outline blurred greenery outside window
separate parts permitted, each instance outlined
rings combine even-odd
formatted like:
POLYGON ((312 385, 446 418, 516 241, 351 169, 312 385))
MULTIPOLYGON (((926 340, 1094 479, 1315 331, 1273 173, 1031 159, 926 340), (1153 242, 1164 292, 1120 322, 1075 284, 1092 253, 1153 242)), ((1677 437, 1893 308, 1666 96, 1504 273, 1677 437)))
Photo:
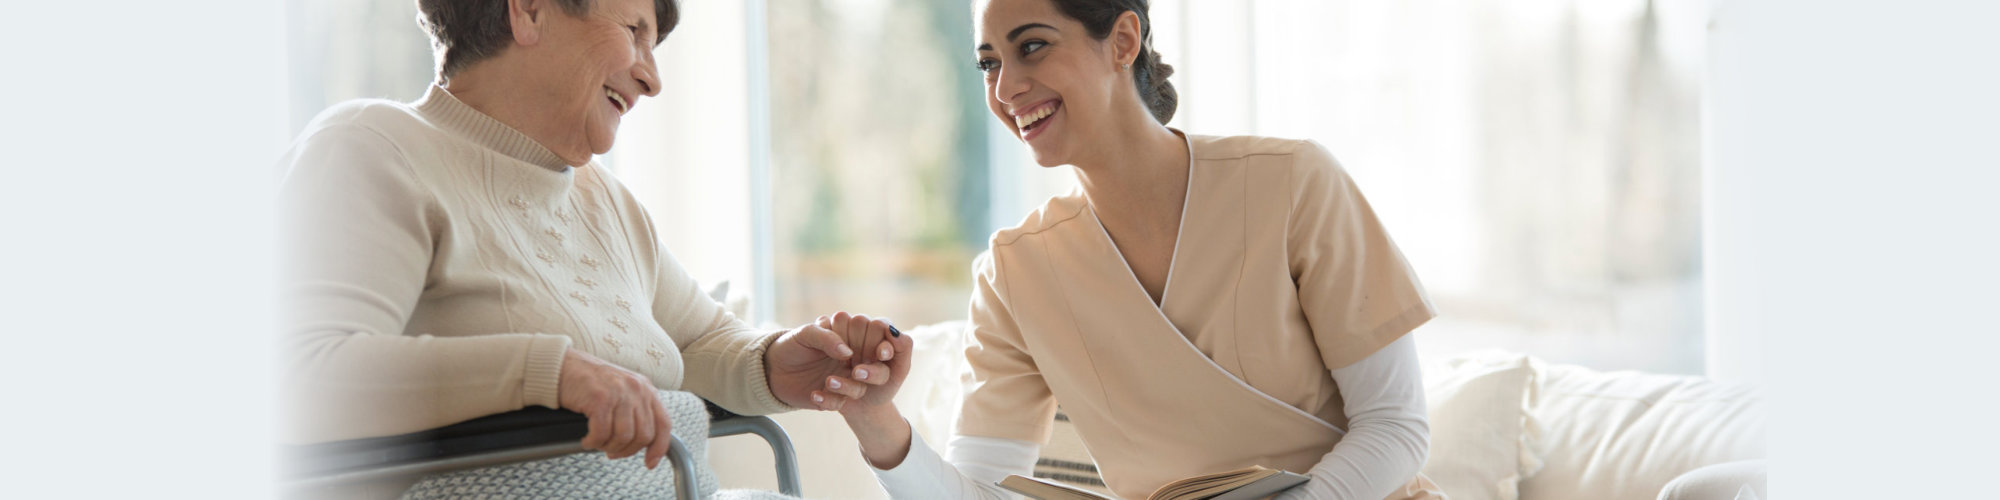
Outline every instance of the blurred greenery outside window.
POLYGON ((970 289, 969 260, 984 248, 990 231, 986 128, 991 119, 985 108, 981 75, 970 69, 970 2, 951 0, 770 0, 767 12, 770 37, 771 174, 776 321, 792 325, 838 310, 887 315, 904 324, 924 324, 963 318, 970 289))

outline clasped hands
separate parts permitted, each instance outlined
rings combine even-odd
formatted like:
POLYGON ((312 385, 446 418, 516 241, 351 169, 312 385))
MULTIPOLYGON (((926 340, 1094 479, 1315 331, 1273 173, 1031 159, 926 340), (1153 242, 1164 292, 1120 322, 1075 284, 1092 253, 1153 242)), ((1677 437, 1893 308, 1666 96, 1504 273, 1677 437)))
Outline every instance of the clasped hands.
POLYGON ((913 341, 884 319, 839 312, 786 332, 766 352, 767 375, 772 392, 780 401, 790 406, 850 413, 888 406, 909 371, 913 341), (865 346, 860 352, 850 346, 865 346))
MULTIPOLYGON (((840 312, 782 333, 764 353, 765 372, 770 391, 781 402, 792 407, 839 411, 846 415, 893 407, 892 398, 909 371, 913 342, 885 320, 840 312), (856 351, 853 346, 870 346, 864 351, 856 351)), ((602 450, 609 459, 622 459, 645 451, 645 466, 655 469, 670 449, 672 423, 649 378, 573 348, 566 352, 560 372, 558 395, 559 407, 584 414, 588 419, 588 432, 581 442, 585 449, 602 450)))

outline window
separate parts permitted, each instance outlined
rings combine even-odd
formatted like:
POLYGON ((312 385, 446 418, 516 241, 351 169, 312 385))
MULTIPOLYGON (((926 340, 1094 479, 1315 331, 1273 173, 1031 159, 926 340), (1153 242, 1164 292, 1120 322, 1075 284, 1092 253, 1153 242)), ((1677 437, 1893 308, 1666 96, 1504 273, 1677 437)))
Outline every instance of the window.
POLYGON ((1700 199, 1701 130, 1699 109, 1704 53, 1704 3, 1690 0, 1511 0, 1376 2, 1361 0, 1262 0, 1247 3, 1168 0, 1153 3, 1157 49, 1179 70, 1174 79, 1183 102, 1174 124, 1196 133, 1269 135, 1315 139, 1329 147, 1354 177, 1428 287, 1443 315, 1418 331, 1427 357, 1482 347, 1499 347, 1604 368, 1701 374, 1703 314, 1700 199))
POLYGON ((774 320, 793 325, 838 310, 887 315, 903 324, 925 324, 963 318, 971 288, 969 262, 984 249, 991 230, 986 143, 987 114, 980 75, 971 69, 969 46, 971 38, 970 2, 921 0, 828 1, 824 0, 771 0, 768 7, 773 268, 776 290, 774 320))

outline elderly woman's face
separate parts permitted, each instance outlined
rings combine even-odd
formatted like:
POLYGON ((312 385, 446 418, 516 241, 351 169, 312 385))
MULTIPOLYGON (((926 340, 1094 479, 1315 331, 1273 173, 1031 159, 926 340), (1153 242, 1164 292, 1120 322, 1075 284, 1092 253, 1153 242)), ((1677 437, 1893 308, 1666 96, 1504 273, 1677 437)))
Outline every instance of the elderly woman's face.
POLYGON ((548 70, 553 78, 545 90, 549 95, 537 96, 560 108, 557 118, 581 133, 592 153, 601 154, 609 151, 622 116, 637 104, 639 97, 658 95, 659 83, 652 52, 655 46, 656 16, 653 0, 597 0, 590 12, 578 18, 559 13, 552 19, 544 42, 555 51, 548 70))

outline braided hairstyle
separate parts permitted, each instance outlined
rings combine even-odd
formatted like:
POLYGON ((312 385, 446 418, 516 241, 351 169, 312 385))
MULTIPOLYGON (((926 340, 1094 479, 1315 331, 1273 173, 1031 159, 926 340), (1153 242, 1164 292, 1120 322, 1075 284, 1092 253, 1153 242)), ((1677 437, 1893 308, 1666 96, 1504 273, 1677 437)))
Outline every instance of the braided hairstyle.
POLYGON ((1161 61, 1158 53, 1153 49, 1147 0, 1052 0, 1056 7, 1065 15, 1082 23, 1092 37, 1101 41, 1107 38, 1120 15, 1128 11, 1136 13, 1140 24, 1141 48, 1133 63, 1134 83, 1142 101, 1156 120, 1165 125, 1172 117, 1178 104, 1178 95, 1169 80, 1174 68, 1161 61))

